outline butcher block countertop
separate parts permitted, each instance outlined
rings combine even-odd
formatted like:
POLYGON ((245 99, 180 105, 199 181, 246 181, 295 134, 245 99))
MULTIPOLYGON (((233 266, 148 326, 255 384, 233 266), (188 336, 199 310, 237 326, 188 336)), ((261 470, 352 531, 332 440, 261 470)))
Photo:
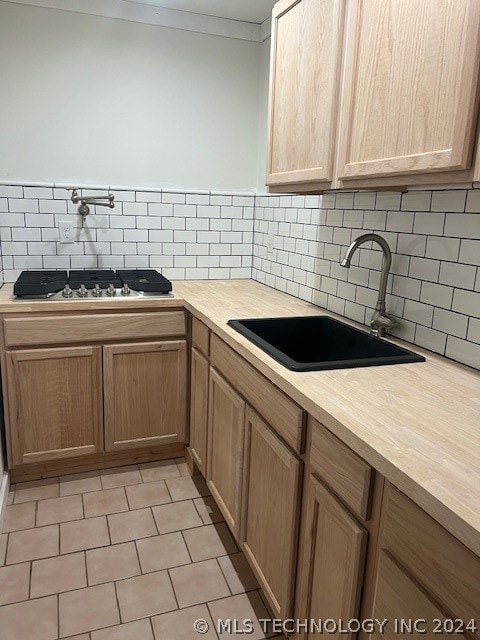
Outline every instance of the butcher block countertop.
POLYGON ((85 311, 141 308, 156 309, 184 306, 277 386, 431 515, 480 557, 480 372, 397 340, 392 341, 424 355, 427 362, 407 364, 314 372, 293 372, 286 369, 226 324, 229 319, 323 314, 338 317, 318 307, 249 280, 228 281, 196 281, 174 282, 174 297, 159 299, 32 301, 14 301, 12 295, 12 285, 5 285, 0 291, 0 313, 85 311))

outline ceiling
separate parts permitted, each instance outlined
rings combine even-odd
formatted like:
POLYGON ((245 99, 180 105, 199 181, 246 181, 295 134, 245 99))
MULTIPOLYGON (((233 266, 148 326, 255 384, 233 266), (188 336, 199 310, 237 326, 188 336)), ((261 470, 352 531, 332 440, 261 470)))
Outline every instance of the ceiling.
POLYGON ((128 0, 138 4, 153 5, 166 8, 206 15, 226 18, 234 20, 256 23, 261 23, 271 15, 271 12, 276 0, 128 0))

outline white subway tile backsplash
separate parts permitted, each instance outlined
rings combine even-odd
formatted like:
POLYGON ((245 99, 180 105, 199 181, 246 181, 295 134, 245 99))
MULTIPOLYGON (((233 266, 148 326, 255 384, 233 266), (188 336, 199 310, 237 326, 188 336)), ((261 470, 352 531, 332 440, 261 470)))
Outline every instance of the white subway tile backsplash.
POLYGON ((364 245, 353 256, 351 269, 343 269, 339 264, 349 241, 368 231, 379 233, 387 240, 393 252, 391 274, 387 288, 387 310, 399 320, 394 335, 480 368, 480 360, 464 356, 465 344, 478 345, 478 326, 474 324, 469 334, 469 322, 474 323, 480 314, 480 242, 477 230, 480 217, 466 211, 476 211, 478 195, 467 189, 434 191, 417 189, 401 194, 395 192, 363 193, 337 193, 333 202, 331 194, 319 198, 319 209, 311 213, 312 226, 308 223, 310 212, 302 212, 298 204, 292 209, 287 208, 293 203, 284 197, 258 197, 257 201, 253 250, 253 278, 284 291, 297 292, 293 294, 367 324, 377 300, 382 254, 372 245, 364 245), (268 221, 276 221, 278 226, 273 255, 267 252, 268 221), (311 233, 311 226, 315 227, 316 239, 308 242, 303 239, 311 233), (459 343, 449 341, 447 349, 447 336, 455 337, 459 343))
POLYGON ((446 344, 447 336, 446 334, 424 326, 422 325, 417 325, 415 336, 415 341, 418 345, 436 352, 444 353, 446 344))
POLYGON ((19 186, 0 185, 0 198, 23 198, 23 187, 19 186))
POLYGON ((432 192, 431 211, 452 212, 461 212, 465 211, 467 191, 458 189, 460 190, 440 190, 432 192))
POLYGON ((123 202, 123 215, 142 216, 146 216, 148 212, 147 206, 147 202, 123 202))
POLYGON ((426 253, 426 257, 430 258, 434 258, 456 262, 458 260, 460 248, 460 240, 456 238, 450 238, 438 236, 431 236, 427 238, 426 253))
POLYGON ((414 256, 410 258, 409 276, 413 278, 434 282, 438 282, 439 277, 440 263, 438 260, 433 260, 414 256))
MULTIPOLYGON (((409 191, 402 194, 401 203, 401 210, 406 211, 413 211, 417 212, 422 211, 429 211, 431 204, 431 191, 409 191)), ((399 207, 395 207, 396 210, 399 207)))
POLYGON ((416 189, 402 194, 397 192, 332 193, 321 196, 259 196, 224 193, 123 189, 115 188, 115 209, 94 208, 83 228, 68 190, 51 185, 23 186, 15 185, 0 186, 0 236, 2 252, 0 271, 8 282, 14 280, 23 268, 159 268, 169 278, 248 278, 253 274, 254 279, 358 321, 368 324, 376 301, 383 254, 373 245, 364 245, 354 256, 350 270, 339 265, 350 241, 368 231, 380 233, 390 245, 393 253, 387 296, 387 310, 400 320, 393 334, 480 368, 472 354, 478 353, 480 314, 480 231, 479 190, 455 189, 427 191, 416 189), (70 214, 78 229, 75 244, 59 244, 58 221, 70 214), (269 232, 273 232, 274 252, 266 250, 269 232))
POLYGON ((466 238, 480 239, 480 215, 468 214, 446 214, 445 233, 448 236, 466 238))
POLYGON ((456 289, 453 296, 452 309, 461 313, 478 318, 480 318, 480 292, 469 291, 465 290, 456 289))
POLYGON ((39 209, 40 213, 67 213, 67 204, 65 200, 56 200, 50 199, 46 200, 42 199, 38 201, 39 209))
POLYGON ((30 213, 39 212, 39 207, 38 200, 34 199, 9 199, 9 212, 30 213))
POLYGON ((434 314, 432 326, 446 334, 453 335, 461 338, 465 338, 467 334, 468 316, 452 312, 444 309, 436 308, 434 314))
POLYGON ((445 213, 439 212, 433 212, 421 213, 415 213, 414 227, 413 225, 413 232, 417 234, 442 235, 443 233, 445 222, 445 213))
POLYGON ((438 281, 443 284, 452 285, 450 286, 466 289, 472 289, 474 286, 477 268, 473 266, 449 262, 442 262, 441 265, 438 281))
POLYGON ((389 211, 387 214, 387 222, 386 229, 389 231, 395 231, 409 233, 413 232, 413 227, 415 214, 411 212, 403 211, 389 211))
POLYGON ((451 307, 454 289, 446 286, 424 281, 422 282, 421 295, 421 301, 428 304, 438 307, 450 309, 451 307))
POLYGON ((445 353, 446 356, 464 363, 478 369, 480 361, 480 344, 476 344, 472 342, 460 339, 450 335, 448 338, 445 353))
POLYGON ((465 211, 467 212, 480 213, 480 190, 478 189, 468 191, 466 204, 465 211))

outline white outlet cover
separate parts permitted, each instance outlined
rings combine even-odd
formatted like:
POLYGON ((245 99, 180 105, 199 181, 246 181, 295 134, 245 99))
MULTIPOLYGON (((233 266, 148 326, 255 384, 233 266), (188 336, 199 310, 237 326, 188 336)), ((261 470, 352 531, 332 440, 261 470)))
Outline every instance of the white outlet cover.
POLYGON ((59 228, 59 242, 62 244, 69 244, 75 242, 74 233, 75 235, 75 229, 73 221, 69 220, 60 220, 58 224, 59 228))

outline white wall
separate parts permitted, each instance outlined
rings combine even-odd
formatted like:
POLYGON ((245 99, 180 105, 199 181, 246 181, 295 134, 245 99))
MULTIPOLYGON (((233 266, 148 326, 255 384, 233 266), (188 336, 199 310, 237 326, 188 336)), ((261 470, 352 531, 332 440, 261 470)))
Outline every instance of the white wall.
POLYGON ((259 124, 258 147, 258 170, 257 185, 258 191, 262 193, 266 192, 266 187, 265 183, 266 175, 267 149, 268 104, 269 92, 270 51, 270 47, 271 39, 269 38, 261 44, 259 73, 259 124))
POLYGON ((124 21, 10 3, 0 0, 0 180, 14 180, 211 189, 249 190, 256 187, 259 119, 259 67, 262 44, 124 21))

